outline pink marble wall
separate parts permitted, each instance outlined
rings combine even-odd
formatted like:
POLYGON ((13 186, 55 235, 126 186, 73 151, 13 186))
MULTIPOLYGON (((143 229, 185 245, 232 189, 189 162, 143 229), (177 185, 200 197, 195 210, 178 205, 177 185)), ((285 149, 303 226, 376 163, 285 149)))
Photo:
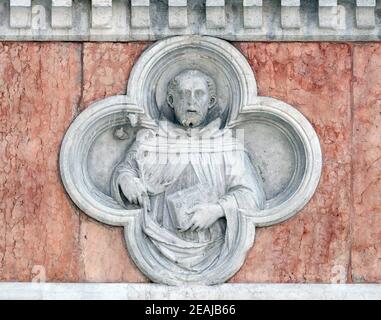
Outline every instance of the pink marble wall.
POLYGON ((381 282, 381 44, 376 44, 355 45, 353 52, 353 141, 352 149, 353 155, 353 209, 351 218, 352 232, 351 238, 352 278, 354 282, 381 282))
MULTIPOLYGON (((311 121, 320 138, 324 154, 324 165, 322 178, 315 196, 300 214, 280 225, 258 230, 256 242, 244 266, 231 281, 238 282, 381 282, 381 44, 283 43, 235 43, 248 59, 256 75, 260 94, 279 98, 295 106, 311 121)), ((148 281, 136 268, 128 256, 121 229, 106 226, 91 219, 74 207, 61 186, 58 169, 58 150, 63 134, 75 116, 92 102, 108 96, 125 93, 127 80, 133 64, 148 44, 144 43, 0 43, 0 281, 31 281, 41 266, 45 266, 47 281, 142 282, 148 281)))
MULTIPOLYGON (((139 282, 148 281, 139 272, 129 257, 127 251, 123 234, 123 228, 109 227, 94 220, 82 213, 80 220, 80 244, 82 256, 82 262, 81 279, 94 282, 139 282)), ((102 44, 92 43, 86 43, 83 47, 83 98, 81 104, 81 109, 85 108, 91 103, 97 100, 110 96, 118 94, 125 94, 127 87, 127 81, 134 62, 145 48, 148 44, 122 44, 106 43, 102 44)))
POLYGON ((261 44, 244 43, 236 45, 246 55, 256 75, 260 95, 278 98, 294 106, 310 120, 319 135, 324 155, 324 167, 319 187, 313 199, 300 214, 282 224, 270 228, 258 229, 256 242, 243 268, 232 280, 239 282, 330 282, 340 270, 346 282, 350 256, 350 243, 349 239, 351 203, 351 81, 352 77, 351 58, 351 47, 347 45, 308 43, 281 44, 279 43, 261 44))
POLYGON ((47 279, 53 281, 79 281, 79 221, 77 209, 71 204, 61 184, 58 169, 58 155, 60 143, 66 129, 74 117, 81 93, 81 44, 64 44, 46 43, 42 44, 20 43, 0 43, 0 202, 0 279, 7 281, 27 281, 38 275, 40 265, 45 267, 47 279))

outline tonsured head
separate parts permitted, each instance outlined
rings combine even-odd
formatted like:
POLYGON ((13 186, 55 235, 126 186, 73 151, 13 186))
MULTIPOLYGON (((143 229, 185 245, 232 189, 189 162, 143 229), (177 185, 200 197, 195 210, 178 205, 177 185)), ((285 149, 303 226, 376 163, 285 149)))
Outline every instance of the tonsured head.
POLYGON ((167 99, 168 105, 172 108, 179 123, 186 127, 197 127, 203 123, 207 115, 209 110, 215 106, 217 101, 216 86, 214 81, 208 76, 202 72, 197 70, 185 70, 176 76, 168 85, 167 99))

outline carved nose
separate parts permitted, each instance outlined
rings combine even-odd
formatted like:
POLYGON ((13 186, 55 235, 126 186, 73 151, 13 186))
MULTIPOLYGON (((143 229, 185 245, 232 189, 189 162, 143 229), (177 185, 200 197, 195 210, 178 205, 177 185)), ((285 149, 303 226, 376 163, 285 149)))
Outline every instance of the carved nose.
POLYGON ((187 112, 196 112, 197 111, 194 104, 189 104, 187 110, 187 112))

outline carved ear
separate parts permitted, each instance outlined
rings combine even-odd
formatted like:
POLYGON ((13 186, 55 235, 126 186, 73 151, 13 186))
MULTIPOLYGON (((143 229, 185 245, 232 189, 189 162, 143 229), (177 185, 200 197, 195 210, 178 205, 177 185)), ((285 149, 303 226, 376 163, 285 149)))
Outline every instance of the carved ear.
POLYGON ((213 109, 211 108, 215 107, 217 100, 216 96, 212 95, 214 96, 211 96, 209 103, 209 109, 213 109))
POLYGON ((167 97, 167 102, 169 106, 173 109, 174 109, 173 102, 173 96, 172 94, 168 94, 167 97))

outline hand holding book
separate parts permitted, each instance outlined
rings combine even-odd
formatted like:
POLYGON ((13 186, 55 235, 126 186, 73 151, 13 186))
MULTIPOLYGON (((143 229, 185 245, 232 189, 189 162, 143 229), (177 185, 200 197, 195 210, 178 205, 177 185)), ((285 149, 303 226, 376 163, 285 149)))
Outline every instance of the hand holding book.
POLYGON ((208 185, 199 183, 191 187, 177 191, 167 197, 169 212, 178 230, 184 232, 190 229, 194 224, 194 230, 198 228, 201 229, 207 228, 210 226, 223 215, 223 209, 216 203, 219 199, 217 192, 208 185))
POLYGON ((197 231, 206 229, 212 226, 216 221, 224 216, 224 212, 222 208, 219 204, 199 204, 190 209, 185 212, 192 216, 189 221, 188 225, 184 228, 179 231, 184 232, 188 230, 197 231))

